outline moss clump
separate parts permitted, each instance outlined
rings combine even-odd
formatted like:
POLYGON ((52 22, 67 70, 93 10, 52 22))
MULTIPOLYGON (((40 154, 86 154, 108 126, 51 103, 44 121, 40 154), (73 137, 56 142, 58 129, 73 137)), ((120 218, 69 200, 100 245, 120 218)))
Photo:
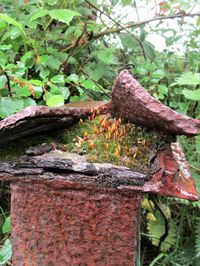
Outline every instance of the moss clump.
POLYGON ((67 150, 70 152, 75 152, 86 155, 88 161, 93 162, 101 162, 99 163, 108 162, 117 165, 121 165, 133 168, 139 171, 148 172, 150 167, 150 160, 154 154, 158 151, 159 147, 164 143, 164 139, 160 137, 153 131, 146 131, 132 124, 123 124, 121 119, 115 119, 108 115, 102 115, 104 116, 99 116, 93 119, 89 119, 83 122, 82 119, 79 124, 75 126, 69 131, 61 135, 59 141, 64 144, 67 144, 67 150))

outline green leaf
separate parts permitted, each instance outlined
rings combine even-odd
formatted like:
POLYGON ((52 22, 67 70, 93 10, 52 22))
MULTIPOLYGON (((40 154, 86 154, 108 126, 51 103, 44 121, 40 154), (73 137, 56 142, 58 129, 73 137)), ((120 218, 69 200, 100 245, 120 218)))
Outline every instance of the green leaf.
POLYGON ((10 38, 13 40, 17 39, 21 34, 21 32, 19 28, 17 27, 12 27, 12 29, 10 31, 10 38))
POLYGON ((8 45, 0 45, 0 50, 10 50, 12 47, 12 45, 10 44, 8 45))
POLYGON ((5 75, 1 75, 0 78, 0 89, 4 88, 7 81, 7 79, 5 75))
POLYGON ((10 233, 12 228, 11 223, 11 221, 10 216, 8 216, 5 221, 2 227, 2 230, 3 234, 10 233))
POLYGON ((50 16, 55 19, 59 21, 67 24, 68 26, 69 24, 73 18, 73 17, 77 16, 81 16, 81 14, 72 10, 66 9, 57 9, 55 10, 51 10, 49 13, 50 16))
POLYGON ((149 57, 151 58, 149 59, 155 59, 155 55, 156 56, 154 47, 150 42, 146 41, 145 41, 142 43, 144 51, 148 56, 149 57))
POLYGON ((7 97, 0 97, 0 117, 4 118, 9 116, 23 109, 24 107, 24 103, 23 99, 7 97))
POLYGON ((71 82, 78 83, 79 81, 79 76, 75 74, 72 74, 66 78, 65 81, 67 82, 71 82))
POLYGON ((198 101, 200 100, 200 89, 195 90, 191 91, 193 90, 184 89, 182 92, 182 93, 186 99, 198 101))
POLYGON ((160 79, 164 77, 165 75, 164 71, 162 70, 157 70, 152 73, 152 78, 156 79, 160 79))
POLYGON ((18 22, 14 19, 7 15, 2 13, 0 13, 0 19, 8 23, 9 24, 13 25, 19 28, 22 33, 26 36, 26 33, 24 32, 22 24, 18 22))
POLYGON ((34 54, 34 52, 33 51, 29 51, 27 52, 22 56, 20 61, 25 63, 27 60, 32 59, 32 58, 34 54))
POLYGON ((168 88, 164 85, 158 85, 158 91, 161 93, 165 95, 168 94, 168 88))
POLYGON ((97 91, 99 91, 99 87, 97 87, 95 83, 92 81, 88 79, 84 81, 80 84, 87 89, 97 91))
POLYGON ((107 47, 107 49, 97 50, 99 51, 94 51, 92 54, 96 56, 99 60, 106 64, 114 64, 116 63, 116 59, 114 55, 114 49, 112 48, 108 49, 107 47))
POLYGON ((5 52, 4 54, 1 50, 0 52, 0 66, 3 66, 1 67, 5 66, 6 62, 7 62, 7 58, 5 54, 5 52))
POLYGON ((23 87, 22 87, 17 84, 13 87, 12 91, 16 93, 15 94, 21 97, 26 97, 31 96, 31 93, 27 86, 23 87))
POLYGON ((33 99, 29 97, 27 98, 23 98, 24 106, 24 108, 30 106, 36 106, 37 105, 34 99, 33 99))
POLYGON ((44 16, 48 15, 50 11, 45 9, 41 9, 37 11, 36 11, 32 17, 31 16, 30 22, 34 21, 35 20, 44 16))
POLYGON ((64 75, 57 75, 53 77, 52 77, 50 81, 53 83, 64 83, 64 75))
MULTIPOLYGON (((160 238, 164 233, 165 231, 164 219, 162 215, 161 215, 159 211, 157 211, 153 214, 156 218, 156 222, 152 221, 149 221, 147 227, 148 231, 151 236, 152 242, 153 245, 158 246, 160 238)), ((161 245, 161 249, 162 251, 166 251, 173 246, 173 245, 176 241, 177 234, 176 233, 176 227, 174 221, 171 219, 169 223, 170 225, 169 234, 161 245)))
POLYGON ((12 255, 12 248, 11 243, 9 239, 7 239, 4 243, 1 249, 0 250, 0 265, 5 265, 5 263, 9 261, 11 259, 12 255))
POLYGON ((171 84, 171 86, 178 85, 183 85, 196 86, 200 84, 200 73, 185 72, 187 73, 183 73, 179 78, 177 78, 175 83, 171 84))
POLYGON ((61 87, 62 97, 63 95, 64 99, 68 99, 70 95, 70 92, 68 88, 66 87, 61 87))
POLYGON ((64 97, 61 95, 51 95, 46 101, 47 106, 52 107, 56 107, 63 106, 64 104, 64 97))

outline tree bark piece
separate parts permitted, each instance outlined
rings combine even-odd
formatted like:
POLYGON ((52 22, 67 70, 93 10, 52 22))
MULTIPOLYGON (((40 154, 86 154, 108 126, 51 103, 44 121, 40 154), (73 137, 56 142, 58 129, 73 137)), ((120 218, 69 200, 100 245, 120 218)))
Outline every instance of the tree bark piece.
POLYGON ((87 117, 89 115, 95 110, 99 110, 99 112, 103 112, 107 107, 109 103, 103 102, 99 102, 90 101, 82 103, 75 103, 67 105, 61 108, 52 108, 45 106, 34 106, 28 107, 24 109, 16 114, 10 116, 0 121, 0 144, 29 135, 42 132, 54 130, 61 128, 66 128, 77 122, 81 118, 87 117))
POLYGON ((156 130, 161 131, 166 134, 177 135, 185 135, 190 136, 198 134, 200 131, 200 120, 194 119, 187 116, 179 113, 166 106, 156 99, 149 94, 134 78, 127 70, 122 70, 119 74, 114 84, 112 92, 112 112, 114 116, 120 117, 126 121, 128 121, 143 127, 156 130))

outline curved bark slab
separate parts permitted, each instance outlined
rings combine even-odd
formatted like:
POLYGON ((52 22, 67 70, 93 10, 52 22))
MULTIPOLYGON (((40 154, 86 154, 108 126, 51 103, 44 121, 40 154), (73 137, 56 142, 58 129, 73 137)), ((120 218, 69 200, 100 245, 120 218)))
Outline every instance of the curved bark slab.
POLYGON ((52 130, 56 130, 61 128, 65 128, 69 127, 80 119, 89 116, 93 112, 98 111, 100 113, 107 109, 109 104, 106 102, 101 102, 89 101, 87 102, 75 103, 71 103, 59 108, 52 108, 45 106, 31 106, 24 109, 19 112, 4 119, 0 121, 0 145, 9 141, 20 138, 25 136, 52 130))
POLYGON ((175 135, 182 135, 191 136, 200 133, 200 120, 194 119, 187 116, 179 113, 164 105, 158 100, 152 97, 133 77, 127 70, 122 70, 119 74, 114 84, 112 92, 112 111, 113 115, 118 116, 125 120, 133 123, 147 128, 161 131, 168 134, 175 135))
MULTIPOLYGON (((154 162, 154 171, 155 171, 152 175, 150 180, 144 183, 143 187, 135 187, 137 186, 131 187, 135 191, 139 191, 147 193, 154 193, 165 196, 171 196, 189 200, 194 201, 199 199, 194 180, 192 176, 186 161, 184 154, 180 145, 178 142, 176 142, 164 146, 162 150, 158 152, 154 162)), ((125 188, 124 186, 120 187, 124 190, 125 188)), ((128 191, 130 188, 126 187, 128 191)))

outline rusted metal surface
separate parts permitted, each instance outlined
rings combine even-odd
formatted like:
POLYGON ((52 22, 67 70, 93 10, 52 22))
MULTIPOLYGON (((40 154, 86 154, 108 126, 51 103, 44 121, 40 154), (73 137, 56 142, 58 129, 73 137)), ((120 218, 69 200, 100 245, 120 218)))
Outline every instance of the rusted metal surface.
POLYGON ((71 265, 76 266, 80 265, 95 266, 128 266, 135 265, 137 246, 137 229, 139 225, 140 199, 140 194, 134 193, 129 197, 114 193, 108 193, 103 191, 95 192, 84 190, 75 190, 67 189, 57 190, 45 185, 38 184, 33 186, 25 183, 11 184, 12 196, 11 202, 12 232, 12 237, 13 257, 12 264, 16 266, 53 266, 57 265, 62 266, 71 265))
POLYGON ((133 77, 127 70, 122 70, 119 74, 114 84, 112 94, 112 111, 113 115, 119 116, 125 120, 136 124, 144 127, 164 132, 165 134, 180 135, 184 135, 191 136, 200 133, 200 120, 194 119, 187 116, 179 113, 164 105, 159 101, 151 96, 133 77))
POLYGON ((100 112, 104 112, 108 107, 109 104, 105 102, 99 102, 89 101, 89 102, 69 104, 61 108, 52 108, 45 106, 34 106, 28 107, 24 109, 16 114, 10 116, 0 121, 0 144, 5 143, 12 140, 26 136, 47 131, 55 130, 61 128, 66 128, 70 126, 74 123, 78 121, 82 117, 86 117, 90 114, 95 110, 100 112))

